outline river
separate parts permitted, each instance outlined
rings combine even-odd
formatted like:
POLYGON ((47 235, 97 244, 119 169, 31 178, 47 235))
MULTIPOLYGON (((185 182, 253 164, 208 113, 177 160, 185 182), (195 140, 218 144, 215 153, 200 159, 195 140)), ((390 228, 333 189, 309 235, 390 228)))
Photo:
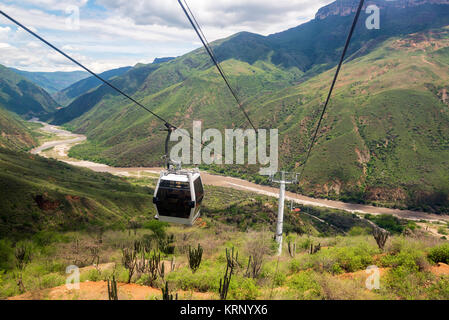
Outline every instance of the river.
MULTIPOLYGON (((38 130, 56 135, 57 139, 43 143, 42 145, 32 150, 31 153, 47 157, 49 156, 43 152, 54 147, 54 151, 52 157, 72 165, 87 168, 97 172, 107 172, 114 175, 125 176, 139 176, 144 173, 159 174, 162 168, 147 168, 143 167, 135 168, 123 168, 113 167, 103 164, 69 158, 68 152, 72 146, 85 142, 87 138, 83 135, 77 134, 64 130, 57 126, 52 125, 33 119, 32 122, 40 123, 44 126, 38 130)), ((371 214, 375 215, 386 214, 390 214, 405 219, 417 221, 423 219, 429 221, 449 221, 449 216, 439 215, 422 212, 378 207, 367 205, 347 203, 333 200, 319 199, 304 196, 289 192, 286 192, 286 201, 310 206, 332 208, 358 214, 371 214)), ((279 190, 271 187, 258 185, 241 179, 231 177, 214 175, 206 172, 201 172, 202 179, 204 184, 209 185, 230 188, 274 197, 278 197, 279 190)))

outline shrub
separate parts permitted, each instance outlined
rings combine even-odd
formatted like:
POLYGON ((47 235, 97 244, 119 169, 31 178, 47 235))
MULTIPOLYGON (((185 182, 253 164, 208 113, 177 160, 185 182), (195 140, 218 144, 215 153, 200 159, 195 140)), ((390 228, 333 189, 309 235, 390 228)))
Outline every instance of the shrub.
POLYGON ((250 278, 243 278, 235 280, 234 281, 235 277, 231 282, 231 287, 229 291, 231 299, 242 300, 256 300, 260 293, 255 280, 250 278))
POLYGON ((355 226, 349 230, 348 235, 351 236, 356 236, 367 235, 371 233, 371 230, 368 228, 366 228, 358 226, 355 226))
POLYGON ((52 274, 49 274, 42 276, 41 280, 41 284, 42 288, 52 288, 63 285, 65 283, 66 279, 65 277, 59 274, 55 273, 50 273, 52 274))
POLYGON ((446 243, 437 247, 432 248, 428 254, 428 257, 431 262, 436 263, 442 262, 443 263, 449 264, 449 244, 446 243))
POLYGON ((287 284, 289 288, 290 293, 297 299, 302 300, 307 300, 320 299, 322 294, 320 286, 318 282, 316 281, 314 272, 308 271, 306 272, 302 272, 295 275, 290 278, 287 284))
POLYGON ((390 215, 383 215, 377 216, 367 215, 364 217, 372 221, 381 228, 386 230, 392 233, 399 234, 403 232, 404 231, 404 227, 402 223, 401 224, 401 220, 394 216, 390 215))
POLYGON ((143 225, 143 228, 151 230, 155 235, 158 238, 165 238, 166 236, 166 228, 170 225, 167 223, 156 220, 152 220, 147 222, 146 221, 143 225))
POLYGON ((192 290, 202 292, 218 292, 219 283, 220 279, 223 275, 223 266, 218 266, 213 264, 209 261, 204 261, 201 268, 196 273, 192 273, 188 271, 188 267, 181 268, 175 271, 171 272, 166 276, 166 280, 177 289, 188 291, 192 290))
POLYGON ((426 299, 426 288, 428 283, 434 280, 432 274, 425 272, 411 272, 407 266, 400 266, 389 271, 384 279, 385 288, 381 288, 381 290, 386 292, 391 293, 398 298, 403 299, 411 300, 420 299, 426 299))
POLYGON ((313 242, 313 240, 309 238, 301 238, 297 245, 299 249, 300 248, 304 250, 309 250, 311 245, 313 242))
POLYGON ((428 292, 428 298, 431 300, 449 300, 449 276, 444 276, 439 279, 429 287, 428 292))
POLYGON ((388 255, 381 258, 381 263, 383 267, 402 268, 411 272, 423 271, 427 269, 428 263, 423 252, 416 249, 410 248, 402 248, 400 252, 396 254, 392 255, 388 255))

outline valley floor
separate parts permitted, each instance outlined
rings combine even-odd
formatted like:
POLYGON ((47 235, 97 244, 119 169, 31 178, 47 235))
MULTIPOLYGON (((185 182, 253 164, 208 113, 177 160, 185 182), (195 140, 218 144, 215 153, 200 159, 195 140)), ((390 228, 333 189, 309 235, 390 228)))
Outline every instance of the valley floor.
MULTIPOLYGON (((69 132, 58 127, 41 122, 44 126, 40 130, 50 134, 54 135, 54 140, 47 141, 39 147, 32 150, 31 153, 40 155, 45 157, 54 158, 72 165, 78 166, 90 169, 97 172, 107 172, 115 175, 131 177, 139 177, 147 175, 158 176, 162 168, 119 168, 87 161, 83 161, 71 158, 67 155, 70 148, 86 140, 85 136, 69 132)), ((288 192, 286 192, 286 201, 292 201, 296 203, 309 206, 322 207, 342 210, 353 213, 377 215, 389 214, 403 219, 419 221, 420 220, 425 220, 434 222, 439 221, 449 221, 449 216, 439 215, 415 211, 376 207, 367 205, 347 203, 338 201, 323 199, 317 199, 288 192)), ((278 197, 278 189, 266 186, 259 185, 241 179, 230 177, 214 175, 206 172, 202 172, 203 182, 207 185, 223 187, 252 192, 273 197, 278 197)))

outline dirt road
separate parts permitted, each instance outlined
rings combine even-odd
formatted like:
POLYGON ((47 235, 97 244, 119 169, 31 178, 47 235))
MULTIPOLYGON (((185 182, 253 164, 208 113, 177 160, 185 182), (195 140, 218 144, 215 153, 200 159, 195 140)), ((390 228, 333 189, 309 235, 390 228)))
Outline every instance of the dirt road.
MULTIPOLYGON (((59 127, 40 122, 45 126, 39 130, 54 134, 58 136, 58 140, 46 142, 41 146, 32 150, 31 153, 49 157, 50 156, 69 164, 90 169, 97 172, 107 172, 115 175, 126 176, 140 176, 145 173, 155 174, 159 174, 162 168, 118 168, 92 162, 73 159, 68 157, 68 150, 75 145, 85 141, 86 137, 82 135, 76 134, 63 130, 59 127), (49 155, 44 151, 50 148, 56 149, 49 155)), ((422 212, 376 207, 367 205, 355 204, 323 199, 318 199, 304 196, 288 192, 286 192, 286 200, 305 205, 338 209, 353 213, 378 215, 383 214, 390 214, 405 219, 412 220, 443 221, 449 221, 449 216, 443 216, 422 212)), ((238 190, 247 191, 274 197, 278 197, 278 189, 266 186, 259 185, 237 178, 214 175, 206 172, 202 172, 203 182, 207 185, 217 186, 230 188, 238 190)))

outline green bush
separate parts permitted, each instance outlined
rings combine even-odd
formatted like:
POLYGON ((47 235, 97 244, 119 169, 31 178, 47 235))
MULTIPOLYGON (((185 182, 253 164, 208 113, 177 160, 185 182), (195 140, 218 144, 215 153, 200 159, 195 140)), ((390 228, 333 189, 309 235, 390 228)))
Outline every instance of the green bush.
POLYGON ((256 283, 256 279, 246 278, 232 278, 229 291, 229 295, 231 299, 240 300, 256 300, 260 293, 256 283))
POLYGON ((442 262, 443 263, 449 264, 449 244, 446 243, 437 247, 432 248, 428 254, 428 257, 431 262, 436 263, 442 262))
POLYGON ((167 223, 156 220, 152 220, 147 222, 146 221, 143 225, 143 228, 151 230, 156 236, 158 238, 165 238, 166 236, 166 228, 170 225, 167 223))
POLYGON ((358 226, 355 226, 349 230, 348 235, 351 236, 356 236, 367 235, 371 233, 371 230, 368 228, 366 228, 358 226))
POLYGON ((428 265, 424 252, 420 251, 416 249, 408 248, 403 248, 399 253, 392 255, 387 255, 381 258, 381 264, 383 267, 402 268, 411 272, 415 272, 422 271, 426 269, 428 265))
POLYGON ((295 299, 303 300, 307 300, 320 299, 322 294, 320 286, 318 282, 316 281, 314 272, 310 271, 305 271, 307 272, 302 272, 295 275, 291 277, 287 283, 289 289, 289 293, 293 295, 295 299))
POLYGON ((223 278, 224 270, 221 266, 214 264, 210 261, 204 261, 201 268, 197 272, 193 273, 186 267, 177 270, 169 273, 166 277, 166 280, 170 282, 175 288, 187 291, 194 290, 192 291, 207 292, 218 292, 220 278, 223 278))
POLYGON ((411 271, 406 265, 400 266, 389 271, 385 277, 383 282, 385 287, 380 289, 385 293, 393 294, 395 298, 410 300, 423 299, 427 298, 426 289, 428 283, 432 282, 434 278, 431 273, 425 272, 411 271))
POLYGON ((449 300, 449 276, 444 276, 439 279, 431 285, 427 291, 428 291, 428 298, 431 300, 449 300))
POLYGON ((55 273, 50 273, 52 274, 48 274, 41 277, 41 287, 44 288, 51 288, 63 285, 66 281, 66 278, 63 276, 59 274, 55 273))
POLYGON ((381 228, 385 229, 393 234, 400 234, 404 231, 404 227, 400 219, 392 215, 381 215, 377 216, 369 215, 369 214, 364 217, 372 221, 381 228))

